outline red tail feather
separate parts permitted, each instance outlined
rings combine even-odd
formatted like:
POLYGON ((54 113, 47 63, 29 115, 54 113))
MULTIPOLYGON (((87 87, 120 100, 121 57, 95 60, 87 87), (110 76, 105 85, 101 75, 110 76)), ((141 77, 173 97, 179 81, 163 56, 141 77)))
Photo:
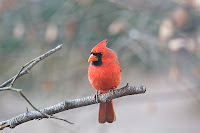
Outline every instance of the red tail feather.
POLYGON ((114 122, 116 119, 116 118, 113 106, 113 101, 111 100, 110 102, 106 103, 106 110, 107 114, 106 119, 107 117, 107 122, 110 123, 114 122))
POLYGON ((105 123, 106 121, 106 103, 100 103, 99 106, 99 123, 105 123))
POLYGON ((107 121, 109 123, 111 123, 115 121, 116 119, 115 112, 114 111, 112 99, 110 102, 106 103, 100 103, 99 108, 99 123, 105 123, 107 121))

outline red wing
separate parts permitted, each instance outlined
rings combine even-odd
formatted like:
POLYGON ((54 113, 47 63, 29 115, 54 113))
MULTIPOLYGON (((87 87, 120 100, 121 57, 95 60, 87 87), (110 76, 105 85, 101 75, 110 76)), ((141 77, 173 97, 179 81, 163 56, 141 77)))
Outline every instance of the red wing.
POLYGON ((120 71, 121 72, 122 72, 120 64, 118 59, 116 59, 115 62, 119 65, 120 71))

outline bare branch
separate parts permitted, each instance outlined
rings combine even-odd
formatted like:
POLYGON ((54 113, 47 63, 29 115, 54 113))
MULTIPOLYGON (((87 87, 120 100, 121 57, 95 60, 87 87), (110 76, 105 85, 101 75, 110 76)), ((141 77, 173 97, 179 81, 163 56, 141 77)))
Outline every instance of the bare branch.
POLYGON ((17 74, 16 77, 15 75, 11 83, 10 84, 11 88, 14 84, 14 83, 19 76, 22 71, 29 65, 37 59, 37 58, 34 59, 25 64, 20 70, 17 74))
MULTIPOLYGON (((42 60, 44 59, 58 50, 62 48, 62 44, 59 45, 53 49, 38 57, 30 61, 26 64, 23 66, 28 66, 22 71, 18 71, 20 72, 18 74, 6 81, 1 85, 0 86, 0 90, 7 86, 13 81, 13 83, 14 83, 16 79, 24 75, 25 74, 27 74, 32 67, 33 67, 42 60)), ((22 70, 24 68, 20 69, 22 70)))
POLYGON ((22 89, 13 88, 11 84, 9 87, 4 87, 1 89, 0 87, 0 91, 9 90, 18 92, 28 103, 33 109, 39 112, 43 115, 48 116, 46 117, 51 118, 64 121, 70 124, 74 124, 72 122, 68 121, 65 119, 60 118, 50 115, 46 114, 42 112, 33 105, 27 97, 23 94, 22 89))
MULTIPOLYGON (((1 122, 0 123, 0 130, 2 130, 7 127, 11 128, 15 128, 16 126, 29 121, 36 119, 48 118, 47 116, 40 113, 41 112, 45 114, 51 115, 67 110, 89 105, 97 103, 94 96, 88 96, 86 97, 81 98, 77 99, 68 101, 64 101, 55 105, 40 110, 40 112, 36 111, 33 111, 27 112, 17 116, 5 121, 1 122)), ((119 89, 115 90, 112 92, 105 93, 98 96, 98 102, 101 103, 110 101, 110 100, 124 96, 137 94, 141 94, 146 92, 146 87, 144 86, 133 86, 135 87, 130 86, 129 87, 128 84, 126 86, 119 89)))
MULTIPOLYGON (((62 44, 60 45, 53 49, 38 57, 34 59, 33 59, 24 65, 22 67, 16 75, 12 78, 10 80, 12 79, 12 80, 10 84, 7 88, 7 86, 0 88, 0 92, 1 91, 9 90, 18 92, 29 104, 33 109, 39 112, 43 115, 44 115, 49 118, 53 118, 55 119, 64 121, 69 123, 70 124, 74 124, 70 122, 65 119, 54 117, 56 116, 49 115, 42 112, 33 105, 27 97, 23 94, 22 89, 13 88, 13 86, 16 80, 20 75, 21 74, 22 77, 23 74, 20 73, 26 72, 28 72, 29 68, 30 69, 40 61, 52 54, 58 50, 62 47, 62 44)), ((10 81, 9 80, 5 82, 6 83, 8 83, 8 85, 10 81)), ((7 84, 3 84, 5 85, 7 84)))

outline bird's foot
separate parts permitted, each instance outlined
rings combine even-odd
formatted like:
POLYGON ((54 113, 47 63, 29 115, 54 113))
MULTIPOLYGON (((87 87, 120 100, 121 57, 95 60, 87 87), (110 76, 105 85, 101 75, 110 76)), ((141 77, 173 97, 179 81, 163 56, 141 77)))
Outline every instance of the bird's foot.
POLYGON ((99 93, 99 91, 97 91, 94 97, 97 104, 98 103, 99 103, 98 99, 99 93))
POLYGON ((113 95, 115 94, 115 90, 114 92, 115 88, 114 86, 113 88, 109 90, 113 95))

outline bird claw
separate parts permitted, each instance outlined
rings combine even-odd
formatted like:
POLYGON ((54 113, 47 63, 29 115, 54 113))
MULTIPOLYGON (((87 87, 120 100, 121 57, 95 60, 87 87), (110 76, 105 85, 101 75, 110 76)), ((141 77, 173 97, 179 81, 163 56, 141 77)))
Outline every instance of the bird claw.
POLYGON ((114 87, 108 91, 111 92, 114 96, 115 92, 114 89, 115 91, 115 87, 114 87))
POLYGON ((98 103, 99 103, 98 99, 99 93, 99 91, 97 91, 94 97, 97 104, 98 103))
POLYGON ((128 87, 129 85, 129 83, 127 83, 125 87, 128 87))

